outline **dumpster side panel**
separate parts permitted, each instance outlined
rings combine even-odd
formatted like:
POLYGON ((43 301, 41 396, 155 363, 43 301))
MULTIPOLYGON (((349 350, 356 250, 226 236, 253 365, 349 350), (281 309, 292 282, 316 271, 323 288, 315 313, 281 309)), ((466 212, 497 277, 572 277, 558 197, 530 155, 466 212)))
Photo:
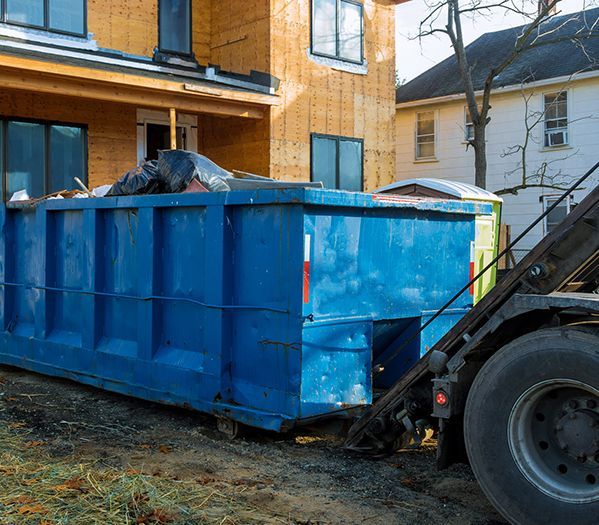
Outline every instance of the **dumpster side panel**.
MULTIPOLYGON (((2 315, 5 331, 0 352, 0 361, 37 371, 73 378, 90 384, 157 401, 189 406, 208 411, 213 410, 213 400, 227 381, 220 373, 225 369, 229 375, 229 362, 222 366, 220 346, 213 346, 215 335, 209 341, 203 327, 217 328, 214 316, 208 320, 208 310, 222 316, 220 300, 207 309, 206 302, 214 300, 215 283, 224 272, 224 266, 205 256, 208 249, 216 256, 205 235, 206 207, 161 207, 48 210, 44 205, 35 209, 15 210, 3 209, 0 215, 3 221, 2 264, 2 315), (209 279, 212 287, 204 286, 209 279)), ((222 232, 222 223, 217 222, 213 232, 216 237, 222 232)), ((265 426, 278 425, 257 414, 265 426)), ((212 206, 217 215, 223 206, 212 206)))
POLYGON ((130 298, 138 296, 138 279, 141 248, 138 241, 139 229, 139 214, 137 209, 126 208, 98 211, 97 222, 98 228, 95 248, 101 250, 102 256, 95 268, 96 290, 104 294, 96 298, 96 312, 98 316, 98 331, 99 335, 98 350, 129 357, 133 359, 137 357, 138 347, 137 341, 138 335, 137 308, 140 301, 130 298))
MULTIPOLYGON (((40 273, 44 271, 43 262, 40 258, 40 247, 36 241, 38 237, 36 214, 33 210, 23 214, 12 214, 8 219, 7 228, 10 232, 10 242, 6 251, 7 260, 6 271, 6 281, 27 284, 31 284, 36 282, 40 273)), ((36 291, 23 287, 12 287, 7 296, 5 315, 8 329, 16 334, 26 337, 34 336, 35 329, 35 315, 36 291)))
POLYGON ((301 417, 308 417, 343 410, 349 407, 366 405, 372 403, 372 385, 371 381, 372 361, 372 321, 368 319, 357 320, 351 319, 332 323, 309 323, 305 325, 302 348, 301 417))
MULTIPOLYGON (((475 230, 474 215, 417 211, 408 208, 384 209, 333 208, 322 206, 307 209, 305 220, 306 260, 309 264, 305 267, 304 315, 307 319, 304 324, 302 414, 324 413, 338 410, 340 406, 364 404, 363 397, 352 394, 371 384, 373 364, 384 364, 384 371, 374 379, 374 387, 387 388, 420 359, 420 350, 456 319, 445 316, 421 335, 417 333, 423 322, 423 312, 441 308, 469 279, 470 249, 475 230), (363 320, 363 330, 357 331, 351 319, 363 320), (358 342, 369 337, 367 350, 358 342), (313 329, 311 323, 324 325, 320 330, 313 329)), ((466 291, 454 304, 461 314, 472 305, 472 296, 466 291)))
MULTIPOLYGON (((55 290, 60 289, 81 290, 85 279, 86 265, 84 245, 81 241, 81 232, 83 228, 83 211, 68 211, 63 213, 47 213, 47 222, 46 284, 55 290)), ((80 294, 55 291, 46 291, 47 304, 46 327, 46 334, 49 339, 78 346, 82 345, 82 336, 84 329, 82 311, 84 304, 83 298, 80 294)))
POLYGON ((238 311, 233 320, 234 339, 231 360, 231 369, 234 402, 259 409, 268 410, 294 418, 298 417, 301 374, 301 271, 303 215, 301 205, 275 206, 254 206, 235 206, 231 222, 234 233, 234 268, 239 269, 231 274, 235 294, 234 299, 237 305, 261 305, 268 308, 252 311, 246 310, 238 311))
MULTIPOLYGON (((470 243, 474 238, 474 216, 445 213, 418 212, 408 209, 351 209, 343 210, 321 208, 311 210, 306 217, 306 229, 312 236, 312 258, 310 266, 310 280, 311 300, 304 305, 304 314, 313 314, 316 319, 344 316, 371 316, 374 320, 410 317, 419 317, 422 311, 441 308, 469 279, 470 243)), ((472 306, 472 296, 466 291, 455 304, 456 308, 472 306)))

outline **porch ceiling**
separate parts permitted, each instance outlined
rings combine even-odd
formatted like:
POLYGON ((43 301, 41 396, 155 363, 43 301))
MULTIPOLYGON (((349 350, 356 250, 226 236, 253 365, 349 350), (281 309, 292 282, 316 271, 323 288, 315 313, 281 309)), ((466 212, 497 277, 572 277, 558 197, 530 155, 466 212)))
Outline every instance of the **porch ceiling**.
POLYGON ((14 89, 130 104, 142 107, 166 109, 171 108, 189 113, 199 113, 255 119, 262 119, 268 107, 278 104, 278 97, 249 91, 223 88, 205 83, 189 81, 185 82, 151 77, 140 75, 44 61, 7 54, 0 54, 0 87, 14 89))

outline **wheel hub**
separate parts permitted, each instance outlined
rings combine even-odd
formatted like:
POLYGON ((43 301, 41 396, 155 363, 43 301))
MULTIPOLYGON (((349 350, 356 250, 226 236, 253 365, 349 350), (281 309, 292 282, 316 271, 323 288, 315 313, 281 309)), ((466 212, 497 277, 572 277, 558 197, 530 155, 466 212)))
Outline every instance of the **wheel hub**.
POLYGON ((585 406, 593 407, 593 400, 586 399, 584 403, 579 400, 571 400, 563 416, 559 418, 554 427, 554 431, 557 443, 560 449, 571 457, 583 462, 590 458, 593 462, 599 453, 599 413, 585 406), (579 410, 578 406, 586 407, 579 410))
POLYGON ((584 503, 599 500, 599 390, 587 384, 569 379, 554 379, 539 383, 528 389, 514 404, 508 424, 508 437, 511 454, 522 474, 540 491, 556 499, 571 503, 584 503))

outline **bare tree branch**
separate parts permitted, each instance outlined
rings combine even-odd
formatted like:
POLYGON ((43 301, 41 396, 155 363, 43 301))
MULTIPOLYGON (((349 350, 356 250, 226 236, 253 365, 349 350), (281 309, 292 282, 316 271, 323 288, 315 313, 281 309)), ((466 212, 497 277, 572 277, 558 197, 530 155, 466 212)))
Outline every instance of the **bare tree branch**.
MULTIPOLYGON (((598 24, 599 20, 586 21, 584 11, 582 16, 576 14, 552 24, 547 24, 558 12, 556 8, 560 0, 549 0, 539 9, 537 1, 527 0, 424 0, 430 10, 419 25, 419 39, 432 35, 446 34, 453 48, 474 133, 473 138, 468 140, 467 147, 473 146, 475 158, 475 185, 485 188, 487 183, 486 128, 490 121, 491 99, 494 81, 512 65, 526 51, 541 46, 564 41, 572 41, 584 52, 589 62, 589 68, 596 66, 596 61, 584 50, 584 40, 590 37, 598 24), (464 40, 462 23, 464 18, 475 20, 479 17, 488 17, 501 11, 505 13, 518 14, 528 21, 517 35, 513 46, 498 63, 489 68, 484 77, 481 93, 475 89, 473 74, 475 64, 470 64, 464 40), (565 35, 564 28, 575 21, 577 30, 565 35), (445 12, 446 18, 444 25, 441 19, 445 12)), ((548 165, 528 174, 526 164, 526 149, 536 140, 532 131, 544 118, 544 113, 530 112, 527 101, 526 124, 527 138, 524 144, 505 151, 505 155, 519 154, 520 158, 519 164, 521 169, 519 186, 538 182, 530 180, 531 175, 542 181, 548 181, 548 165)))

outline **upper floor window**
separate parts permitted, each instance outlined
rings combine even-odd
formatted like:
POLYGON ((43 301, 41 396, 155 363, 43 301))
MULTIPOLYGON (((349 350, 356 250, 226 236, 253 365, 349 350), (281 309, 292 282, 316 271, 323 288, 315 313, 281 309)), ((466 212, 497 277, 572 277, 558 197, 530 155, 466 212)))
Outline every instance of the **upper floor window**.
POLYGON ((59 33, 80 36, 86 36, 87 30, 86 12, 87 8, 86 0, 5 0, 0 3, 0 21, 7 23, 46 30, 59 33))
POLYGON ((474 127, 470 113, 470 112, 467 106, 465 108, 465 124, 464 128, 465 132, 465 141, 468 142, 474 140, 474 127))
POLYGON ((364 34, 363 29, 363 5, 353 0, 312 0, 312 54, 328 57, 361 64, 363 60, 364 34))
POLYGON ((563 91, 558 93, 544 94, 544 147, 550 147, 564 146, 569 144, 568 129, 568 108, 567 91, 563 91))
POLYGON ((79 188, 73 180, 76 176, 86 184, 87 178, 87 133, 85 127, 76 125, 47 123, 43 122, 19 120, 0 120, 0 174, 2 181, 0 188, 7 202, 16 191, 26 190, 29 197, 34 198, 59 191, 79 188))
POLYGON ((313 134, 311 144, 311 181, 322 182, 325 188, 360 192, 363 188, 363 141, 358 139, 328 135, 313 134))
POLYGON ((192 38, 191 5, 191 0, 159 0, 159 48, 162 52, 186 55, 191 55, 192 38))
POLYGON ((436 126, 435 111, 427 111, 425 112, 420 112, 416 114, 416 159, 434 159, 436 155, 435 147, 436 137, 436 126))

